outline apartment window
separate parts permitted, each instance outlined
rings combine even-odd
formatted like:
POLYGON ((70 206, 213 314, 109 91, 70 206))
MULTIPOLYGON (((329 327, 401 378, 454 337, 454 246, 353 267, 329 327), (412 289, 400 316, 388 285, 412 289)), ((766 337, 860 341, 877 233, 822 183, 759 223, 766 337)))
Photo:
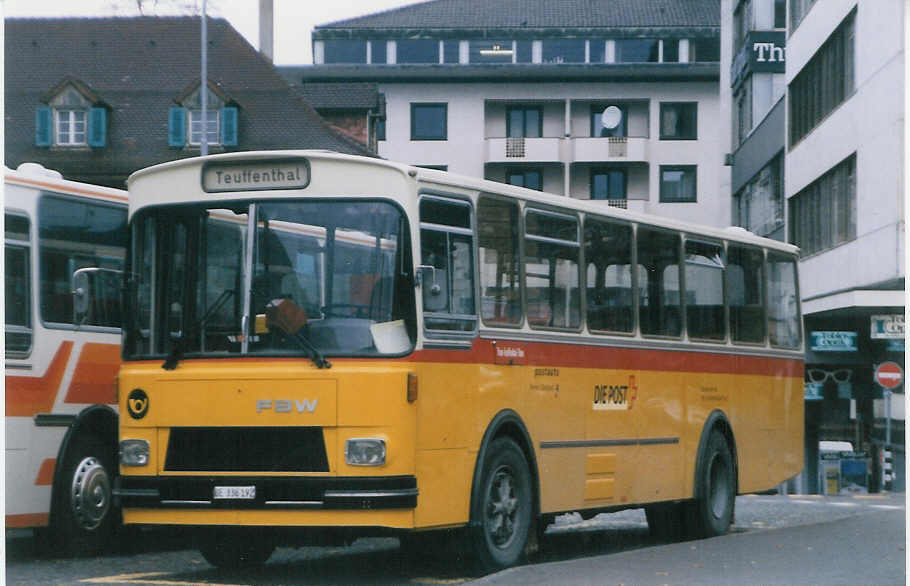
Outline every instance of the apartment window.
POLYGON ((473 40, 469 42, 469 59, 470 63, 511 63, 513 60, 513 44, 511 40, 473 40))
POLYGON ((608 104, 604 105, 595 105, 591 107, 591 137, 623 137, 627 136, 627 110, 624 105, 616 104, 608 104))
POLYGON ((790 145, 793 145, 815 128, 821 120, 843 102, 854 91, 854 49, 855 41, 854 20, 855 10, 832 34, 791 82, 789 88, 790 145))
POLYGON ((739 4, 734 13, 733 38, 733 54, 736 55, 739 51, 752 27, 753 17, 753 4, 752 0, 742 0, 739 4))
POLYGON ((202 113, 201 90, 197 89, 181 101, 182 107, 170 108, 168 118, 168 145, 174 147, 182 147, 188 144, 192 146, 200 145, 205 135, 207 145, 234 146, 238 144, 238 108, 226 105, 227 99, 215 94, 211 89, 207 89, 207 109, 204 121, 202 113))
POLYGON ((520 40, 516 42, 516 63, 531 63, 533 59, 533 41, 527 40, 520 40))
POLYGON ((679 103, 660 103, 660 140, 697 140, 697 102, 681 102, 679 103))
POLYGON ((375 118, 376 141, 386 141, 386 118, 375 118))
POLYGON ((542 57, 543 63, 585 63, 585 41, 580 39, 548 39, 542 41, 542 57))
POLYGON ((589 63, 605 63, 605 39, 591 39, 589 42, 589 63))
POLYGON ((774 28, 778 29, 782 29, 786 28, 786 0, 774 0, 774 28))
POLYGON ((439 40, 421 39, 419 40, 397 40, 397 63, 402 64, 439 64, 439 40))
POLYGON ((337 39, 323 40, 324 50, 324 63, 329 64, 343 63, 348 64, 366 64, 367 41, 359 40, 337 39))
POLYGON ((59 90, 47 106, 41 106, 36 109, 35 146, 42 147, 58 146, 65 147, 104 147, 106 142, 106 125, 107 109, 103 107, 92 107, 92 101, 72 85, 66 85, 63 89, 59 90))
POLYGON ((662 41, 663 49, 662 62, 679 62, 679 39, 666 39, 662 41))
POLYGON ((443 103, 428 103, 426 104, 411 104, 411 140, 447 140, 447 104, 443 103))
MULTIPOLYGON (((202 141, 203 127, 202 110, 188 110, 189 124, 189 144, 194 145, 200 145, 202 141)), ((206 129, 206 141, 208 145, 218 144, 219 130, 219 114, 218 110, 207 110, 206 115, 207 120, 206 129)))
POLYGON ((697 202, 697 167, 693 165, 660 165, 660 203, 697 202))
POLYGON ((720 42, 718 38, 709 38, 707 39, 691 39, 689 45, 689 62, 720 62, 720 42))
POLYGON ((591 171, 590 199, 595 200, 620 199, 626 199, 627 179, 625 170, 608 168, 606 169, 595 169, 591 171))
POLYGON ((760 236, 769 236, 784 225, 782 174, 782 155, 779 154, 747 183, 734 197, 733 204, 734 224, 743 227, 760 236))
POLYGON ((752 76, 749 76, 743 83, 738 91, 734 96, 734 130, 736 134, 735 141, 735 145, 740 145, 748 135, 752 128, 752 76))
POLYGON ((618 63, 628 63, 659 62, 659 43, 657 39, 620 39, 615 41, 615 61, 618 63))
POLYGON ((445 40, 443 43, 443 62, 447 64, 458 64, 460 61, 460 42, 457 40, 445 40))
POLYGON ((386 64, 387 60, 387 41, 383 40, 374 40, 370 41, 371 53, 371 64, 386 64))
POLYGON ((519 137, 536 138, 542 136, 542 109, 538 106, 512 106, 507 108, 507 137, 519 137))
POLYGON ((523 187, 539 191, 543 191, 542 178, 542 170, 538 169, 513 169, 506 172, 506 183, 516 186, 523 187))
POLYGON ((817 0, 790 0, 790 32, 791 34, 798 26, 817 0))
POLYGON ((789 200, 789 220, 790 242, 800 247, 803 257, 830 249, 856 238, 856 155, 852 155, 798 193, 789 200))

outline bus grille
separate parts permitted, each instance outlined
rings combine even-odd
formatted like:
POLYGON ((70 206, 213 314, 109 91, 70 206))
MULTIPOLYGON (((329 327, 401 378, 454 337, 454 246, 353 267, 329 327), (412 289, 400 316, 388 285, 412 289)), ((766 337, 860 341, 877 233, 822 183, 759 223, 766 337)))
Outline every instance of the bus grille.
POLYGON ((171 428, 165 463, 165 471, 198 472, 329 472, 322 427, 240 427, 236 428, 171 428))

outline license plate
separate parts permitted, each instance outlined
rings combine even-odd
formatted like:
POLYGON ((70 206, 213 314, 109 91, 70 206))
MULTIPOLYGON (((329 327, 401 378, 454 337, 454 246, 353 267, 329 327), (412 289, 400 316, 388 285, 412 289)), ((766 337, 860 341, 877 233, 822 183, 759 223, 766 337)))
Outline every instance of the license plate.
POLYGON ((251 500, 256 498, 256 486, 215 486, 213 498, 216 499, 244 499, 251 500))

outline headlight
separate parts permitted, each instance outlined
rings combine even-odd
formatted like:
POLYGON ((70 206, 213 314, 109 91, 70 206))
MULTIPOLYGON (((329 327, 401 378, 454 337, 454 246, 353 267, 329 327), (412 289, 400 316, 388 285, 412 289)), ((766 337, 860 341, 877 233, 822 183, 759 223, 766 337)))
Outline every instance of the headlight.
POLYGON ((386 460, 386 445, 385 440, 376 438, 354 438, 346 440, 345 449, 345 460, 348 465, 357 466, 381 466, 385 464, 386 460))
POLYGON ((140 439, 129 439, 120 442, 120 461, 123 466, 144 466, 148 464, 150 450, 148 441, 140 439))

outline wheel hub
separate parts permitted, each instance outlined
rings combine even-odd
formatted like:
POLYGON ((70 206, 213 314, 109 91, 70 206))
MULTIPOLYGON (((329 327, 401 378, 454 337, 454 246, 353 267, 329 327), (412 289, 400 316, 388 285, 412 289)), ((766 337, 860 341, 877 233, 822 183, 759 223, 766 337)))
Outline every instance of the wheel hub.
POLYGON ((78 526, 85 530, 91 530, 97 528, 104 520, 110 508, 111 500, 111 489, 109 476, 104 467, 98 459, 90 456, 83 459, 76 467, 71 488, 71 504, 74 518, 78 526))
POLYGON ((518 499, 515 494, 514 485, 511 471, 507 469, 501 469, 494 475, 491 483, 488 497, 487 518, 487 530, 492 543, 499 547, 504 547, 515 535, 516 516, 518 509, 518 499))

